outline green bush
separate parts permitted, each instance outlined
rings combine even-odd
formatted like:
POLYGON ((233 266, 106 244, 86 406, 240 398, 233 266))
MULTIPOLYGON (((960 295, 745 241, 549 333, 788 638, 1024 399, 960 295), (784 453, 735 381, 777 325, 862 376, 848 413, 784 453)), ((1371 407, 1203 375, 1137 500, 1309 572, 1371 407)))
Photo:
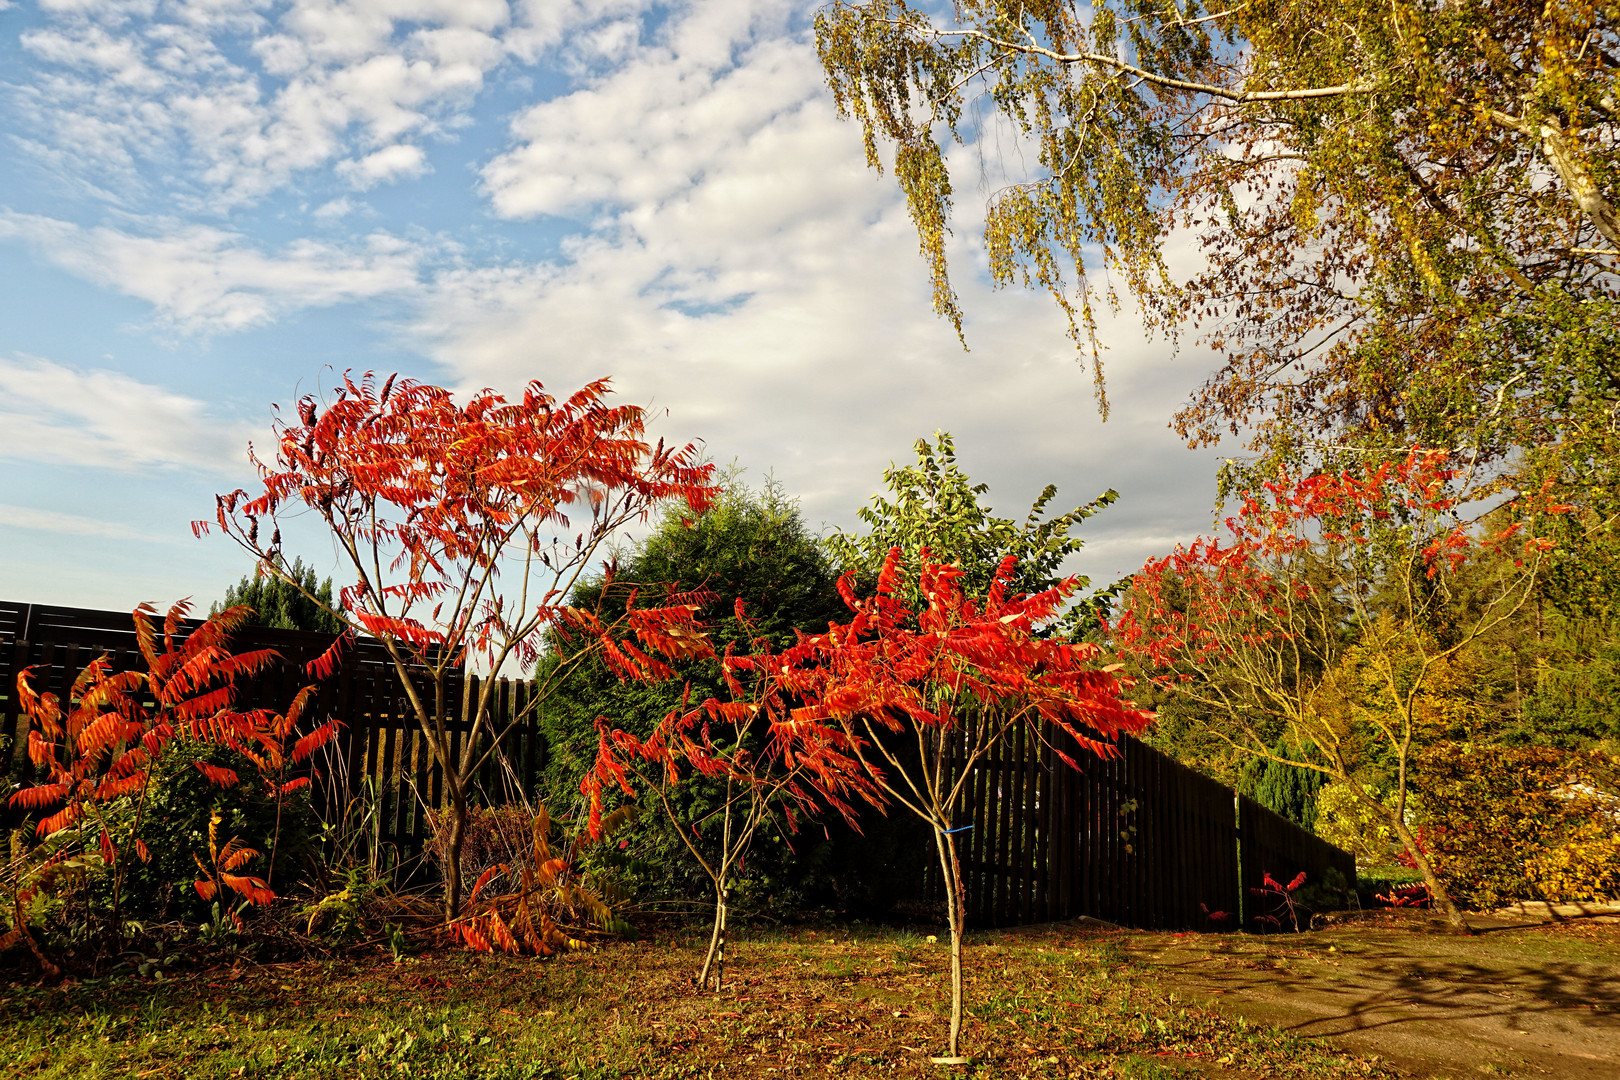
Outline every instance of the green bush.
MULTIPOLYGON (((612 615, 623 608, 629 583, 638 585, 638 603, 662 602, 663 585, 710 594, 698 613, 718 651, 730 644, 749 652, 748 630, 734 614, 740 600, 754 629, 780 648, 793 642, 797 630, 814 632, 848 613, 836 591, 837 574, 817 538, 805 527, 794 502, 773 481, 751 491, 735 472, 726 478, 725 491, 708 512, 694 517, 683 505, 670 508, 620 567, 616 592, 603 598, 601 582, 584 582, 571 597, 574 604, 593 609, 600 600, 612 615)), ((718 666, 711 661, 678 663, 676 678, 661 684, 622 683, 594 659, 571 672, 542 708, 539 722, 547 753, 535 798, 560 818, 577 817, 581 811, 580 780, 596 761, 598 717, 641 738, 685 698, 695 704, 710 696, 728 697, 718 666)), ((831 851, 831 828, 805 821, 799 832, 784 837, 762 828, 733 883, 731 899, 741 910, 788 915, 831 905, 828 875, 842 860, 831 851)), ((713 889, 654 794, 645 791, 638 800, 635 824, 624 832, 611 857, 620 880, 643 902, 706 904, 713 889)), ((694 777, 673 795, 685 820, 699 820, 724 802, 724 785, 694 777)), ((557 661, 554 653, 541 659, 536 674, 543 678, 557 661)))
MULTIPOLYGON (((206 921, 209 909, 193 885, 202 874, 195 859, 209 860, 209 824, 214 811, 220 811, 219 844, 235 837, 261 854, 240 871, 264 879, 280 893, 310 873, 314 819, 307 787, 283 797, 280 804, 267 791, 252 763, 237 752, 215 744, 176 739, 169 744, 154 771, 139 825, 139 835, 152 855, 148 861, 133 860, 126 868, 121 908, 127 916, 160 920, 206 921), (236 772, 240 782, 228 788, 212 784, 195 765, 197 761, 236 772)), ((116 828, 135 828, 135 804, 130 798, 111 805, 109 817, 116 828)), ((111 901, 109 885, 103 900, 111 901)))
MULTIPOLYGON (((1239 793, 1249 796, 1267 808, 1309 831, 1314 831, 1318 813, 1317 796, 1328 781, 1326 775, 1316 770, 1289 765, 1283 762, 1252 756, 1243 765, 1240 771, 1237 786, 1239 793)), ((1284 739, 1278 739, 1271 751, 1279 757, 1288 758, 1299 753, 1284 739)))
POLYGON ((1293 895, 1294 902, 1299 907, 1312 913, 1339 911, 1351 907, 1356 894, 1355 885, 1345 879, 1343 873, 1334 867, 1327 867, 1319 879, 1308 879, 1293 895))

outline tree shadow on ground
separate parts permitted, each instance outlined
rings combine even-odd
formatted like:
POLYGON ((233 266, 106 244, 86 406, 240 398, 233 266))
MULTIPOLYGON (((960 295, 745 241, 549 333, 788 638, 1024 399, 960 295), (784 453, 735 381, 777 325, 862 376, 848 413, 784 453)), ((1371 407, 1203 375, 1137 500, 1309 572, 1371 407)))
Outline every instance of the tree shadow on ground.
POLYGON ((1158 953, 1144 960, 1161 979, 1207 993, 1222 1006, 1305 1037, 1323 1037, 1346 1048, 1381 1053, 1418 1075, 1462 1075, 1486 1066, 1511 1072, 1523 1065, 1571 1078, 1612 1076, 1612 1062, 1620 1059, 1620 919, 1489 927, 1487 933, 1468 937, 1397 931, 1341 928, 1326 932, 1265 937, 1197 935, 1158 940, 1158 953))

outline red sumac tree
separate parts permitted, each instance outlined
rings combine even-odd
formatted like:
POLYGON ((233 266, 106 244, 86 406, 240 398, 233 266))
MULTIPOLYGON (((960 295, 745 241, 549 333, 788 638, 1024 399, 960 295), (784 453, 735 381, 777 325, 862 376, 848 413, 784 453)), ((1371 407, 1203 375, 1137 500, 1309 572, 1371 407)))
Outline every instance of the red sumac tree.
POLYGON ((702 463, 694 445, 676 449, 644 442, 645 414, 638 406, 608 404, 609 382, 600 379, 559 400, 532 381, 517 401, 485 388, 460 405, 442 388, 391 375, 380 386, 369 372, 357 381, 347 375, 328 401, 301 398, 296 421, 276 420, 274 460, 257 459, 263 487, 254 494, 240 490, 218 497, 215 521, 193 523, 199 536, 215 525, 256 557, 263 570, 304 591, 282 560, 280 516, 295 511, 314 513, 331 532, 351 577, 337 606, 323 605, 355 632, 373 635, 384 645, 444 782, 451 817, 444 909, 447 922, 456 919, 461 905, 461 858, 470 782, 523 716, 497 718, 491 709, 497 680, 484 680, 476 700, 449 701, 453 679, 475 660, 495 672, 509 659, 531 666, 547 642, 564 655, 527 703, 530 712, 587 656, 597 652, 623 677, 666 679, 672 673, 657 654, 680 648, 696 633, 688 604, 627 608, 620 642, 595 613, 568 606, 567 599, 604 542, 666 500, 683 499, 699 512, 713 496, 712 465, 702 463), (457 716, 467 725, 458 751, 450 731, 457 716))
POLYGON ((643 739, 598 720, 599 746, 595 765, 582 782, 592 835, 600 834, 604 791, 614 787, 632 799, 639 788, 652 791, 687 850, 713 883, 715 903, 710 943, 697 979, 700 987, 720 989, 723 980, 730 885, 760 828, 773 824, 783 835, 794 833, 802 816, 833 808, 854 826, 856 801, 879 805, 877 790, 856 752, 857 738, 844 729, 794 711, 798 700, 783 691, 797 665, 811 657, 814 648, 804 641, 780 654, 747 616, 740 598, 733 609, 749 638, 753 652, 741 656, 730 646, 723 656, 707 653, 722 669, 728 700, 710 697, 695 705, 684 699, 643 739), (699 779, 724 787, 718 806, 678 796, 677 789, 699 779))
MULTIPOLYGON (((781 688, 804 702, 790 713, 792 723, 841 727, 866 776, 885 796, 932 826, 946 894, 951 936, 952 1008, 948 1058, 958 1059, 962 1018, 962 960, 966 897, 957 843, 957 818, 971 773, 995 745, 1022 725, 1036 742, 1061 732, 1092 753, 1111 756, 1119 734, 1143 730, 1153 719, 1121 696, 1129 684, 1099 662, 1100 647, 1040 635, 1039 630, 1057 619, 1079 583, 1073 576, 1048 589, 1028 595, 1011 593, 1017 560, 1009 555, 1000 562, 986 596, 966 595, 961 568, 934 563, 925 547, 918 555, 914 581, 923 606, 914 611, 902 600, 908 593, 901 551, 895 547, 887 554, 873 597, 856 598, 847 573, 839 582, 840 591, 855 617, 804 639, 774 661, 785 668, 781 688), (915 754, 899 748, 914 743, 915 754)), ((1067 765, 1077 763, 1059 750, 1067 765)))

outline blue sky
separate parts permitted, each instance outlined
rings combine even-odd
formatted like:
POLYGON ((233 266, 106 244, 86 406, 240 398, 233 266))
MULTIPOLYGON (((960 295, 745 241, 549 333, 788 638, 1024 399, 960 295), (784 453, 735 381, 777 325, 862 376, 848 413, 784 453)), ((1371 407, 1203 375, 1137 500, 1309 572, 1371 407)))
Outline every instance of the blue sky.
MULTIPOLYGON (((755 0, 677 3, 456 0, 0 0, 0 598, 120 609, 192 595, 205 604, 248 569, 244 556, 222 538, 193 539, 188 522, 211 513, 214 494, 252 483, 246 445, 267 436, 272 413, 348 369, 403 373, 464 391, 485 386, 512 393, 535 377, 560 394, 607 374, 625 399, 657 408, 656 435, 703 440, 713 458, 781 479, 813 527, 850 527, 890 460, 908 461, 913 440, 942 428, 955 434, 962 462, 1002 512, 1019 517, 1045 482, 1058 483, 1065 508, 1115 486, 1124 498, 1085 527, 1091 546, 1075 567, 1108 580, 1209 525, 1216 455, 1186 451, 1164 423, 1209 368, 1205 359, 1144 338, 1128 308, 1106 325, 1113 417, 1099 421, 1089 379, 1048 300, 986 287, 976 242, 985 189, 960 192, 954 251, 971 352, 934 316, 914 234, 891 184, 863 166, 858 130, 836 118, 811 45, 812 4, 755 0)), ((336 565, 325 537, 293 530, 294 549, 323 569, 336 565)))

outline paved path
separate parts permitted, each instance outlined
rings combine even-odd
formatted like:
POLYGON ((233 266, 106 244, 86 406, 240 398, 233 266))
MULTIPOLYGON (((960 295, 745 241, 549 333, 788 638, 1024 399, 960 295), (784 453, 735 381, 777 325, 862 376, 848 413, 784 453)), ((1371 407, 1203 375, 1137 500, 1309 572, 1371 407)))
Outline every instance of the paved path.
POLYGON ((1462 938, 1418 928, 1351 926, 1301 935, 1129 935, 1129 951, 1169 984, 1227 1011, 1365 1054, 1377 1054, 1416 1078, 1554 1077, 1560 1080, 1620 1080, 1620 919, 1613 916, 1548 922, 1494 920, 1477 936, 1462 938))

